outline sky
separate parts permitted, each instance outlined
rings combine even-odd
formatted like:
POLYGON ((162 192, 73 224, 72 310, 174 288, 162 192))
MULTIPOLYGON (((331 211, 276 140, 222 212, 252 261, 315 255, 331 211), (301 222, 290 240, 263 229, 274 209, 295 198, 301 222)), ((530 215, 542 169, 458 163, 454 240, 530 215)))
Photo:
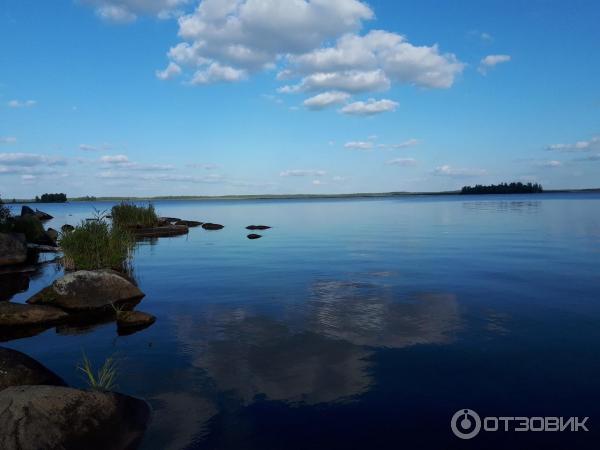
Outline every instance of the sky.
POLYGON ((600 187, 600 3, 592 0, 464 0, 458 1, 258 0, 3 0, 0 4, 0 196, 5 199, 28 198, 47 192, 64 192, 71 196, 133 196, 331 193, 455 190, 462 186, 507 181, 539 182, 547 189, 600 187))

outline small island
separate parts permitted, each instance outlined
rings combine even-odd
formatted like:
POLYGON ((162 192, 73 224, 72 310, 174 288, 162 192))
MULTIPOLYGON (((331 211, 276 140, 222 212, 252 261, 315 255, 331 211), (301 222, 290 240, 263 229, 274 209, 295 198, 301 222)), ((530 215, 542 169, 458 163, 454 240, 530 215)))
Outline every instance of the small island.
POLYGON ((35 202, 38 203, 63 203, 67 202, 67 198, 66 194, 62 193, 46 193, 41 195, 41 197, 37 196, 36 195, 35 202))
POLYGON ((509 183, 501 183, 497 185, 485 185, 465 186, 461 189, 460 194, 472 195, 477 194, 511 194, 534 193, 542 193, 543 191, 541 184, 535 183, 530 183, 513 182, 509 183))

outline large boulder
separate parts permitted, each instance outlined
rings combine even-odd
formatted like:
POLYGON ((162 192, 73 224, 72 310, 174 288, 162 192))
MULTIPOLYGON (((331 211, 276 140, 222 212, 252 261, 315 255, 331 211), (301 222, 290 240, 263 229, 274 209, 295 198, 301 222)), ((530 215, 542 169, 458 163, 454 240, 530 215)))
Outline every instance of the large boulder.
POLYGON ((27 242, 44 245, 55 245, 54 241, 48 236, 39 218, 34 215, 24 215, 24 216, 13 218, 13 228, 15 232, 24 234, 26 238, 27 242))
POLYGON ((35 215, 35 211, 31 208, 25 205, 23 205, 21 211, 21 216, 31 215, 35 215))
POLYGON ((75 228, 75 227, 69 224, 64 224, 61 228, 62 232, 65 233, 73 231, 75 228))
POLYGON ((53 219, 54 217, 49 214, 44 212, 37 209, 35 211, 35 216, 42 221, 45 221, 53 219))
POLYGON ((140 289, 118 272, 110 270, 102 270, 90 271, 82 270, 67 274, 62 278, 55 280, 52 284, 28 299, 26 303, 55 306, 68 311, 88 311, 109 310, 112 305, 121 305, 128 306, 137 304, 145 295, 140 289))
POLYGON ((73 449, 93 450, 98 449, 132 449, 139 445, 150 417, 150 408, 145 401, 117 393, 80 390, 66 387, 52 386, 21 386, 7 388, 0 392, 0 447, 4 450, 73 449))
POLYGON ((0 305, 0 328, 19 327, 34 327, 59 323, 67 318, 68 314, 60 309, 52 306, 42 305, 32 305, 7 302, 2 302, 0 305))
POLYGON ((117 327, 120 334, 124 332, 141 330, 142 329, 150 326, 156 321, 156 317, 150 314, 139 311, 122 311, 117 314, 117 327))
POLYGON ((36 360, 18 351, 6 348, 0 347, 0 391, 11 386, 34 385, 47 385, 66 386, 66 383, 57 375, 36 360))
POLYGON ((25 240, 25 236, 22 234, 8 233, 0 233, 0 266, 25 263, 27 256, 27 246, 25 240))
POLYGON ((224 226, 220 224, 212 223, 203 223, 202 226, 203 229, 208 230, 219 230, 223 228, 224 228, 224 226))
POLYGON ((18 293, 25 292, 29 287, 30 275, 27 273, 16 272, 14 273, 0 273, 0 301, 8 300, 18 293))
POLYGON ((47 236, 55 242, 58 240, 59 235, 58 231, 52 228, 48 228, 46 232, 47 236))

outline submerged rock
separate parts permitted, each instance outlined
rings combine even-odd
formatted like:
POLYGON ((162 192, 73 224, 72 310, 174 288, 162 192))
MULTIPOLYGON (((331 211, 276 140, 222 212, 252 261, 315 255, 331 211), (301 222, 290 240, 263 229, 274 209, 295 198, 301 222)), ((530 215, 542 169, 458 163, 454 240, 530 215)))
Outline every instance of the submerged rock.
POLYGON ((156 321, 156 317, 150 314, 138 311, 120 311, 117 316, 117 325, 119 330, 130 329, 138 329, 145 328, 151 325, 156 321))
POLYGON ((55 306, 68 311, 90 311, 107 310, 113 305, 133 305, 138 303, 145 295, 140 289, 118 272, 109 270, 88 271, 82 270, 67 274, 30 298, 26 303, 48 305, 55 306))
POLYGON ((246 229, 251 230, 266 230, 271 228, 270 226, 262 225, 250 225, 246 227, 246 229))
POLYGON ((161 226, 149 228, 137 228, 132 230, 136 236, 141 237, 166 237, 177 236, 181 235, 188 234, 189 230, 188 226, 182 225, 168 225, 164 226, 161 226))
POLYGON ((249 234, 248 233, 247 238, 252 240, 254 239, 258 239, 262 237, 262 235, 254 234, 249 234))
POLYGON ((224 228, 224 226, 220 224, 210 223, 203 223, 202 226, 203 229, 208 230, 219 230, 223 228, 224 228))
POLYGON ((45 385, 66 386, 66 383, 57 375, 40 363, 32 358, 18 351, 6 348, 0 347, 0 391, 11 386, 36 385, 45 385))
POLYGON ((0 327, 32 327, 55 324, 60 322, 67 318, 68 314, 60 309, 52 306, 40 305, 33 305, 5 302, 0 303, 0 327))
POLYGON ((52 386, 20 386, 7 388, 0 392, 0 446, 3 450, 72 449, 129 449, 138 447, 150 418, 150 408, 145 401, 117 393, 80 390, 66 387, 52 386))
POLYGON ((188 220, 180 220, 176 222, 175 221, 175 225, 184 225, 190 227, 197 227, 203 225, 203 222, 194 221, 188 220))
POLYGON ((25 237, 23 234, 9 233, 0 233, 0 266, 19 264, 24 263, 27 258, 27 246, 25 241, 25 237))

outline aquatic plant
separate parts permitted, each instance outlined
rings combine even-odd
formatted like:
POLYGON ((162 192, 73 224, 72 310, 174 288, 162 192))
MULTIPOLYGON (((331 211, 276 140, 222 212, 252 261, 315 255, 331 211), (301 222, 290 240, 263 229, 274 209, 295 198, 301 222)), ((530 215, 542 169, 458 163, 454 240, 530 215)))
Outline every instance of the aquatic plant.
POLYGON ((95 390, 107 391, 112 390, 116 387, 116 378, 118 370, 116 361, 111 357, 106 358, 103 364, 97 372, 95 372, 92 364, 85 353, 86 352, 82 352, 82 359, 77 368, 84 374, 86 383, 87 383, 90 389, 95 390))
POLYGON ((145 206, 138 206, 131 203, 123 202, 112 207, 112 216, 113 224, 119 227, 125 228, 142 227, 153 227, 157 225, 159 220, 154 207, 152 204, 145 206))
POLYGON ((69 232, 60 234, 59 242, 64 254, 64 265, 66 269, 77 270, 113 269, 125 272, 130 265, 133 254, 134 240, 131 234, 125 228, 110 226, 103 215, 97 212, 97 217, 92 220, 84 221, 69 232))

